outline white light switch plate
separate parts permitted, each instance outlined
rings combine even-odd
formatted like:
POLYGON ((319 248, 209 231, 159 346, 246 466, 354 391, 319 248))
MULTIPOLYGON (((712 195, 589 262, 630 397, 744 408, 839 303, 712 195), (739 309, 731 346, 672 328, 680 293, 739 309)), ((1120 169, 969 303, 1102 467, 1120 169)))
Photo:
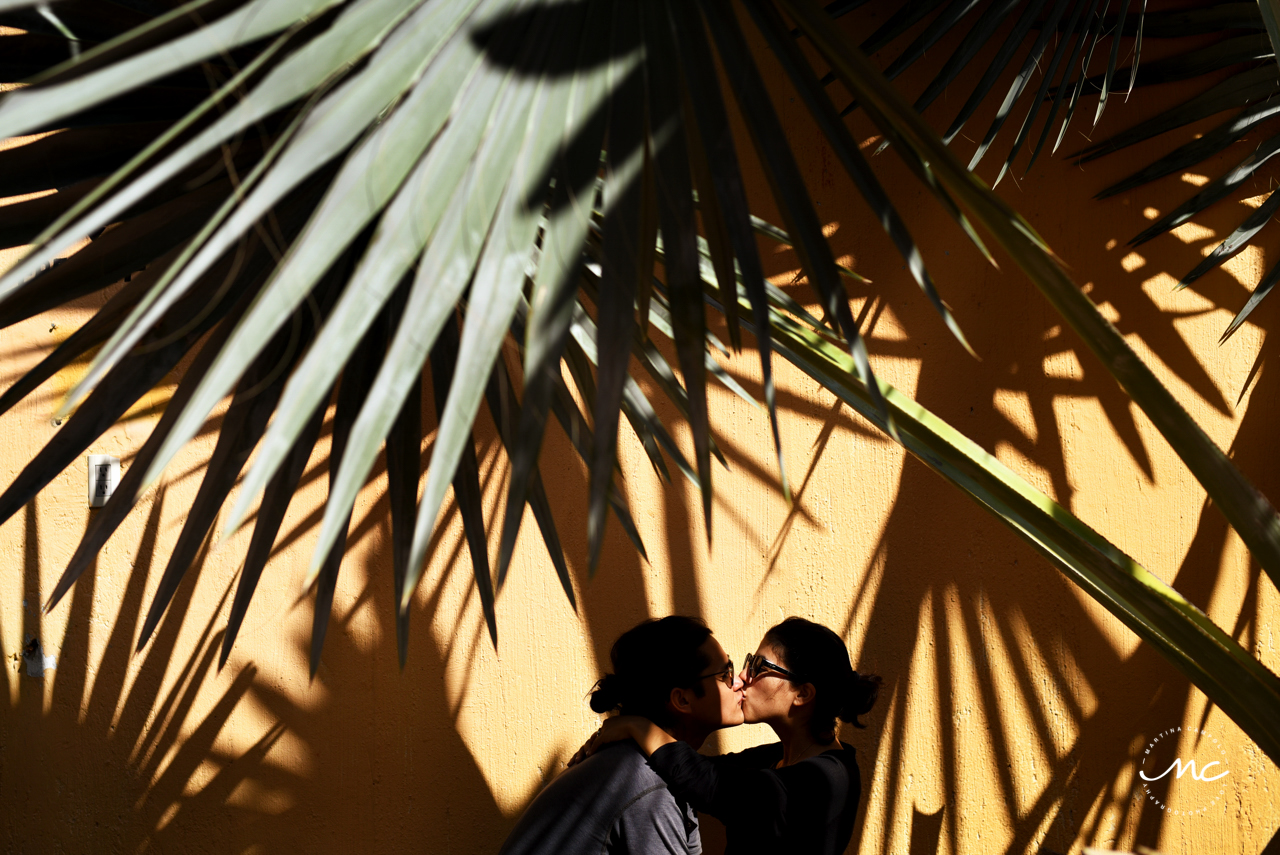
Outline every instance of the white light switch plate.
POLYGON ((88 475, 88 503, 90 508, 98 508, 103 506, 113 493, 119 483, 120 473, 120 459, 109 455, 95 454, 87 455, 88 475))

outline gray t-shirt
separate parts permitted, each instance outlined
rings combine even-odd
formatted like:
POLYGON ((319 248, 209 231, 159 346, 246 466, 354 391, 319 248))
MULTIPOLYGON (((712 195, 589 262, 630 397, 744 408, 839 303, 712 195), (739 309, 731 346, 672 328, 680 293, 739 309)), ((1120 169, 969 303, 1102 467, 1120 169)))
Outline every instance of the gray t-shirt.
POLYGON ((701 855, 702 849, 695 811, 675 798, 647 762, 633 742, 627 741, 608 745, 583 762, 564 771, 541 791, 526 810, 500 851, 500 855, 640 855, 668 853, 675 855, 701 855))

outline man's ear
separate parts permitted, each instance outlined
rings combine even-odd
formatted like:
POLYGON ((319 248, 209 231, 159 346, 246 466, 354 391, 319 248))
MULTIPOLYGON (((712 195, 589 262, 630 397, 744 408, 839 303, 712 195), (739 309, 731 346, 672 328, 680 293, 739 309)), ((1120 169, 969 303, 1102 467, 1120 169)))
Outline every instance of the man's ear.
POLYGON ((669 706, 676 714, 687 714, 692 711, 691 692, 689 689, 676 687, 672 689, 668 701, 669 706))

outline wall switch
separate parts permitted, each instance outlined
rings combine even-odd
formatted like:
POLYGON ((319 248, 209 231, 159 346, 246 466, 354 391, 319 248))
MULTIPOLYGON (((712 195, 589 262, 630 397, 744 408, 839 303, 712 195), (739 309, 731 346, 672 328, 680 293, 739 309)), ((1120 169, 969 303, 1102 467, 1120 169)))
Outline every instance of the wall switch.
POLYGON ((92 454, 87 456, 88 468, 88 503, 90 508, 101 508, 111 496, 119 483, 120 473, 120 459, 109 455, 92 454))

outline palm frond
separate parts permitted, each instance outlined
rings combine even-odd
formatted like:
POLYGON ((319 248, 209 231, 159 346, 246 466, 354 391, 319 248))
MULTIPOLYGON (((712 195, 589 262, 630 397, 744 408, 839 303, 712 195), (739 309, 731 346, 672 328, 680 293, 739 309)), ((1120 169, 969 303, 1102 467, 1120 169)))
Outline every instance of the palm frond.
MULTIPOLYGON (((13 2, 0 6, 0 22, 22 28, 0 70, 28 84, 0 97, 0 136, 57 132, 0 153, 0 166, 58 162, 51 171, 0 169, 7 193, 63 188, 51 198, 0 209, 0 237, 29 247, 0 283, 0 322, 12 323, 141 272, 65 345, 0 399, 9 406, 65 361, 99 348, 87 375, 63 404, 71 419, 0 497, 0 519, 9 517, 184 357, 194 362, 111 503, 87 532, 48 605, 66 593, 127 512, 228 394, 234 394, 196 500, 148 613, 141 643, 154 631, 255 447, 229 527, 239 526, 262 496, 222 655, 225 662, 336 387, 329 497, 305 584, 317 588, 310 668, 317 669, 354 503, 385 444, 389 463, 398 645, 403 662, 411 605, 450 487, 460 510, 489 634, 497 645, 494 597, 506 574, 527 503, 570 602, 574 592, 537 466, 550 415, 588 466, 588 566, 598 563, 609 508, 643 556, 645 551, 616 479, 616 445, 623 415, 664 478, 670 462, 699 488, 709 538, 714 444, 706 387, 709 375, 750 399, 709 354, 708 311, 722 313, 733 348, 754 333, 783 491, 787 491, 771 366, 774 350, 810 373, 1012 527, 1193 679, 1274 756, 1280 756, 1276 678, 1172 590, 934 417, 877 379, 843 286, 853 273, 837 264, 741 22, 757 27, 944 325, 968 346, 892 199, 838 114, 830 86, 838 79, 915 177, 989 259, 978 224, 1006 249, 1162 431, 1274 580, 1280 572, 1280 524, 1273 510, 1162 387, 1025 222, 964 167, 830 16, 857 9, 857 0, 820 7, 804 0, 746 0, 742 21, 730 0, 631 3, 591 0, 208 0, 153 19, 104 16, 83 2, 60 5, 58 25, 13 2), (513 467, 496 565, 486 555, 473 424, 487 407, 513 467), (823 312, 821 322, 764 279, 755 233, 790 244, 823 312), (737 145, 752 146, 786 230, 750 217, 737 145), (628 368, 632 356, 692 429, 694 460, 687 460, 628 368), (438 425, 422 498, 416 499, 423 435, 422 382, 429 369, 438 425), (727 131, 730 98, 747 126, 746 140, 727 131), (795 37, 804 37, 831 70, 812 66, 795 37), (518 379, 501 354, 510 342, 521 357, 518 379), (680 376, 654 341, 671 339, 680 376), (75 34, 78 56, 65 58, 65 33, 75 34)), ((922 109, 979 56, 993 57, 946 134, 952 139, 993 92, 1003 99, 971 165, 976 165, 1033 91, 1000 172, 1011 168, 1045 113, 1032 161, 1056 127, 1055 149, 1077 106, 1099 89, 1094 121, 1118 89, 1244 65, 1224 83, 1159 118, 1080 153, 1090 158, 1231 108, 1246 112, 1132 179, 1142 182, 1218 149, 1273 116, 1280 79, 1262 43, 1263 17, 1250 3, 1148 15, 1125 0, 1113 16, 1095 0, 980 4, 910 3, 861 43, 870 52, 916 33, 889 66, 897 76, 957 26, 969 29, 916 104, 922 109), (1161 39, 1191 29, 1224 32, 1222 41, 1149 66, 1120 68, 1121 38, 1161 39), (995 86, 1009 67, 1019 71, 1002 95, 995 86), (1031 84, 1052 42, 1046 77, 1031 84), (1095 52, 1106 68, 1090 77, 1095 52)), ((1231 193, 1267 149, 1189 203, 1162 228, 1231 193)))

